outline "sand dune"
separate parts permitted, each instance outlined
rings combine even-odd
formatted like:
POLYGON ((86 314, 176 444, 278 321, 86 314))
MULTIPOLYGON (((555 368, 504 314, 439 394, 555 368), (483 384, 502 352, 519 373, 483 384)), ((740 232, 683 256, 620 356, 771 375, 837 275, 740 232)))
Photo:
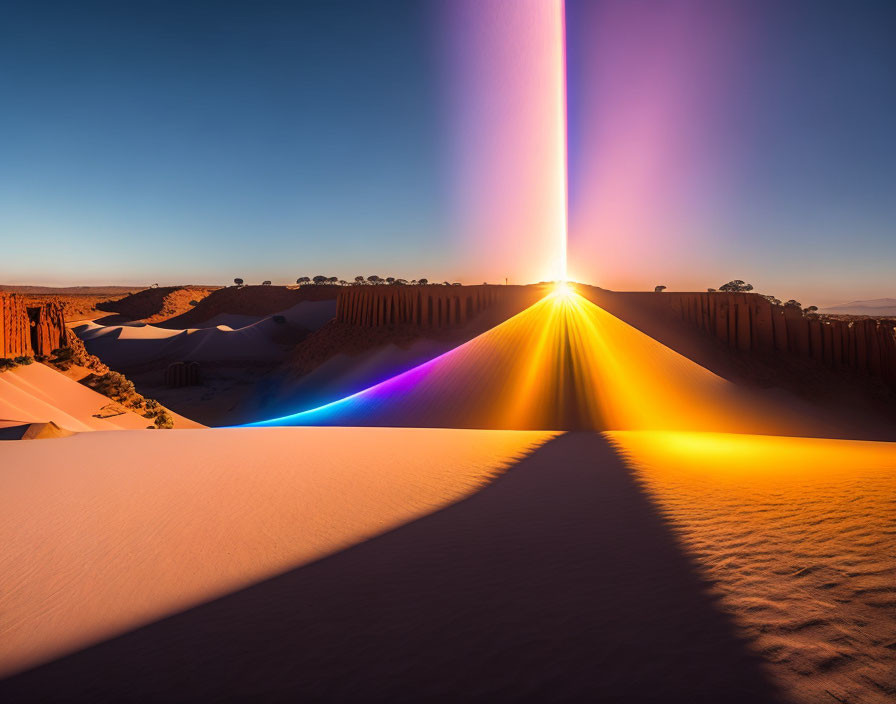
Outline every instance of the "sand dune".
POLYGON ((218 361, 271 360, 282 358, 287 350, 280 340, 286 330, 311 330, 321 326, 332 317, 335 307, 334 301, 304 301, 279 314, 286 322, 275 322, 273 315, 236 328, 222 324, 207 327, 182 330, 163 328, 150 325, 102 325, 95 322, 84 323, 73 328, 75 333, 84 341, 89 352, 96 355, 112 368, 121 369, 167 360, 218 361))
POLYGON ((0 421, 13 421, 23 423, 53 422, 64 429, 74 431, 138 429, 145 428, 150 423, 146 418, 121 408, 104 412, 104 408, 115 405, 110 399, 42 364, 36 363, 18 368, 0 374, 0 421))
POLYGON ((509 320, 436 358, 349 397, 319 407, 254 425, 426 426, 507 429, 650 429, 807 434, 812 427, 804 407, 798 411, 779 403, 781 397, 763 397, 734 385, 616 318, 574 292, 569 295, 549 295, 509 320))
POLYGON ((0 613, 4 613, 0 643, 0 671, 9 673, 296 566, 430 512, 459 499, 488 482, 509 463, 550 437, 551 433, 430 430, 348 429, 236 429, 143 433, 88 434, 44 443, 5 443, 0 450, 0 544, 6 546, 0 558, 0 613), (101 457, 128 457, 126 462, 97 461, 101 457))
POLYGON ((318 302, 327 301, 335 308, 335 301, 340 290, 338 286, 320 285, 297 287, 248 285, 239 287, 230 286, 216 290, 201 300, 191 310, 161 323, 164 327, 172 327, 182 329, 206 326, 209 320, 219 315, 254 316, 265 317, 290 309, 303 302, 318 302))
POLYGON ((689 702, 891 702, 896 669, 894 593, 896 446, 886 443, 697 433, 637 432, 551 434, 534 432, 351 428, 274 428, 87 435, 45 443, 6 444, 0 472, 0 541, 7 546, 0 565, 0 608, 5 615, 0 662, 11 672, 223 594, 227 595, 0 684, 0 693, 22 701, 117 701, 135 692, 152 700, 246 698, 412 701, 530 699, 689 702), (99 465, 95 456, 128 452, 129 465, 99 465))

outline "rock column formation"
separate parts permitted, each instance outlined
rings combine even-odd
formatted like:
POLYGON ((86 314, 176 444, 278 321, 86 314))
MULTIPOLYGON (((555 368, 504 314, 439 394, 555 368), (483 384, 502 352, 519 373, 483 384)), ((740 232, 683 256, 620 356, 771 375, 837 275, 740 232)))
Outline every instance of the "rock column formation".
POLYGON ((0 293, 0 357, 14 357, 32 354, 29 317, 23 301, 15 294, 0 293))
POLYGON ((55 349, 65 346, 67 342, 68 334, 64 318, 64 311, 62 305, 55 301, 51 301, 39 307, 31 307, 27 308, 31 327, 31 341, 34 354, 49 356, 55 349))
POLYGON ((198 362, 176 362, 171 364, 166 368, 165 375, 165 384, 170 388, 177 388, 196 385, 200 384, 200 368, 198 362))
POLYGON ((0 357, 48 355, 55 349, 67 345, 68 333, 65 323, 63 307, 57 301, 50 301, 40 306, 26 307, 23 300, 15 294, 0 293, 0 357))
POLYGON ((518 293, 518 288, 486 285, 472 286, 448 286, 428 285, 424 286, 360 286, 347 288, 339 292, 336 321, 343 323, 368 327, 408 324, 429 328, 443 328, 461 326, 494 303, 509 294, 518 293))
POLYGON ((815 360, 833 369, 846 369, 880 378, 896 389, 896 331, 892 322, 870 319, 848 321, 817 316, 806 317, 799 308, 773 304, 761 295, 752 293, 684 293, 612 292, 589 287, 586 295, 598 304, 613 312, 615 302, 633 303, 640 308, 679 318, 708 332, 735 349, 746 352, 778 352, 815 360))

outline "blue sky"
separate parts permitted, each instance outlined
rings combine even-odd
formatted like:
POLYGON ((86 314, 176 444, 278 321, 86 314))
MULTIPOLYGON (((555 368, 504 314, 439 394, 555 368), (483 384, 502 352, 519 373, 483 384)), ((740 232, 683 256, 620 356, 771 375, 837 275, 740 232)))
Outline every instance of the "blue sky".
MULTIPOLYGON (((446 103, 443 0, 326 2, 16 2, 4 4, 0 33, 0 282, 43 284, 227 283, 234 277, 285 282, 317 273, 346 277, 371 274, 463 280, 470 267, 459 241, 450 189, 451 144, 457 144, 446 103)), ((731 277, 753 280, 762 291, 823 303, 896 294, 892 275, 896 252, 896 6, 881 1, 673 2, 696 17, 708 52, 697 58, 714 69, 689 88, 697 151, 682 139, 674 153, 684 156, 665 182, 653 180, 636 194, 638 202, 656 206, 655 261, 651 264, 640 240, 607 242, 607 234, 582 227, 570 249, 592 281, 613 287, 647 288, 661 282, 675 289, 714 286, 731 277), (609 261, 613 249, 613 270, 588 269, 588 261, 609 261)), ((593 202, 599 215, 604 193, 591 191, 582 174, 601 168, 606 138, 619 145, 629 137, 610 128, 626 120, 587 47, 601 35, 602 11, 614 2, 568 0, 571 207, 593 202)), ((644 38, 630 25, 612 34, 630 54, 644 38)), ((609 75, 622 86, 638 78, 629 71, 652 69, 620 63, 609 75)), ((632 0, 652 30, 658 3, 632 0)))
POLYGON ((360 3, 136 3, 130 2, 37 4, 22 3, 0 24, 0 87, 6 99, 0 115, 0 236, 7 241, 0 279, 44 283, 178 281, 221 282, 234 277, 290 280, 301 274, 399 273, 416 279, 450 251, 450 238, 443 228, 441 132, 429 9, 416 2, 360 3))

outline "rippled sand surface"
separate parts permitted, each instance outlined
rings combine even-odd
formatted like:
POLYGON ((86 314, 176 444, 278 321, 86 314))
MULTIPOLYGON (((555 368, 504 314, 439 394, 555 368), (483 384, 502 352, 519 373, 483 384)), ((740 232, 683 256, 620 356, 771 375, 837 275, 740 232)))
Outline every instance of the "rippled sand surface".
POLYGON ((896 698, 896 444, 837 440, 700 433, 615 432, 606 433, 636 470, 637 478, 667 519, 685 549, 721 597, 722 604, 768 664, 769 674, 795 702, 893 702, 896 698))

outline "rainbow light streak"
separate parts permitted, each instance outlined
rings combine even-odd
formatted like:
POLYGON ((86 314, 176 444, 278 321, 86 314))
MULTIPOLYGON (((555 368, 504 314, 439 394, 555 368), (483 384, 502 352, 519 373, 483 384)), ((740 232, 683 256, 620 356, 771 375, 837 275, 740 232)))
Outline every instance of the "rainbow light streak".
POLYGON ((734 386, 613 316, 562 284, 552 293, 509 320, 441 356, 351 396, 321 407, 252 425, 329 425, 508 429, 689 430, 777 434, 794 430, 793 425, 734 386))
POLYGON ((567 200, 567 144, 564 0, 454 0, 445 3, 446 57, 448 96, 446 115, 449 124, 454 226, 460 238, 466 263, 463 277, 471 281, 504 281, 505 276, 516 282, 566 280, 567 200))

